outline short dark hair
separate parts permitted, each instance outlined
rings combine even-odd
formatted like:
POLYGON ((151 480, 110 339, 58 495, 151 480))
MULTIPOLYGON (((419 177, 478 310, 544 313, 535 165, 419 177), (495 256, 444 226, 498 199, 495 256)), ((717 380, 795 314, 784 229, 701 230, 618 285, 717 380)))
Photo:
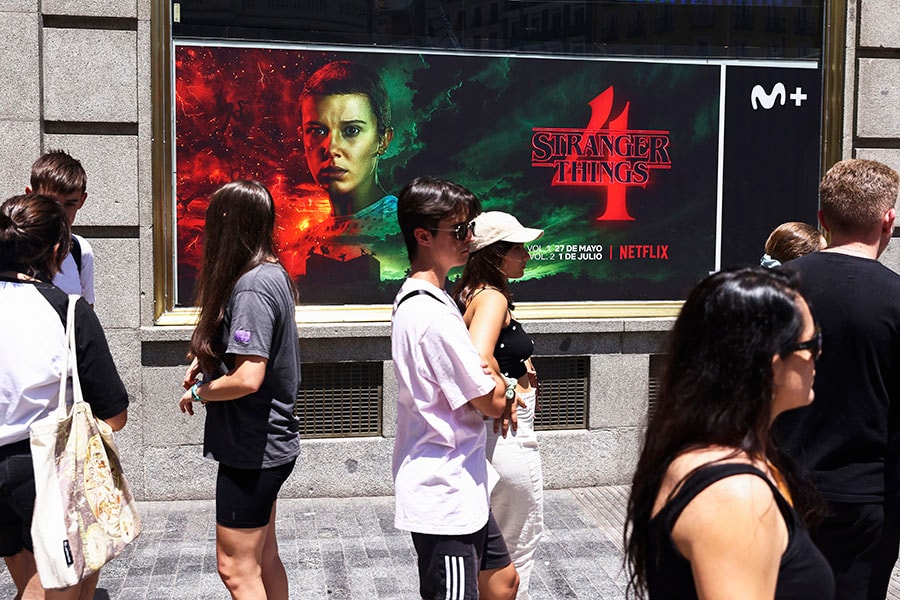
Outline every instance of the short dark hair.
POLYGON ((820 184, 819 190, 821 210, 829 227, 838 232, 853 234, 867 233, 878 227, 884 214, 895 205, 900 187, 900 175, 893 169, 877 161, 864 159, 848 159, 837 163, 827 171, 820 184))
POLYGON ((335 61, 325 65, 312 74, 305 84, 300 96, 300 108, 302 112, 302 103, 305 98, 311 96, 324 96, 350 94, 358 94, 366 96, 377 121, 377 129, 379 136, 383 136, 392 126, 391 108, 387 91, 383 82, 375 70, 363 64, 347 61, 335 61))
POLYGON ((86 174, 81 162, 62 150, 50 150, 37 159, 32 166, 30 180, 31 190, 37 193, 54 194, 69 194, 74 193, 83 194, 86 190, 86 174))
POLYGON ((481 211, 480 202, 474 194, 463 186, 447 180, 426 176, 413 179, 403 189, 398 197, 397 214, 399 224, 407 249, 409 260, 412 261, 417 256, 418 246, 414 233, 417 228, 433 229, 439 226, 440 221, 457 214, 463 214, 465 219, 471 219, 481 211))
POLYGON ((70 250, 71 234, 65 212, 61 205, 50 198, 34 193, 10 197, 0 207, 0 263, 3 269, 11 269, 41 280, 49 282, 59 270, 63 260, 70 250))

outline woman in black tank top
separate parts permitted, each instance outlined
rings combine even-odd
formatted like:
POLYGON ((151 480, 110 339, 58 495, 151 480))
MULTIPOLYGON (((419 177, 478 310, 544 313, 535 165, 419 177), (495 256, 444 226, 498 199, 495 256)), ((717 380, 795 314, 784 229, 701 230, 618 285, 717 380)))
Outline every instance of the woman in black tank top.
POLYGON ((463 274, 455 288, 453 295, 461 310, 474 344, 484 360, 507 380, 509 392, 515 391, 518 401, 517 411, 512 426, 501 419, 494 423, 486 422, 487 436, 486 455, 500 477, 491 494, 492 512, 502 532, 520 579, 517 600, 529 600, 528 588, 536 549, 543 532, 543 489, 541 465, 534 425, 537 378, 530 359, 535 345, 511 312, 513 308, 508 280, 522 277, 529 255, 524 245, 540 237, 544 231, 523 227, 515 217, 506 213, 492 211, 476 216, 469 256, 463 274))
POLYGON ((704 279, 691 291, 668 338, 665 374, 656 411, 650 420, 629 499, 625 536, 630 593, 639 598, 765 599, 833 598, 834 586, 830 567, 809 538, 803 521, 815 515, 820 503, 811 486, 796 476, 787 458, 774 445, 769 428, 777 414, 811 403, 815 361, 821 350, 821 338, 807 305, 788 276, 778 271, 747 268, 720 272, 704 279))

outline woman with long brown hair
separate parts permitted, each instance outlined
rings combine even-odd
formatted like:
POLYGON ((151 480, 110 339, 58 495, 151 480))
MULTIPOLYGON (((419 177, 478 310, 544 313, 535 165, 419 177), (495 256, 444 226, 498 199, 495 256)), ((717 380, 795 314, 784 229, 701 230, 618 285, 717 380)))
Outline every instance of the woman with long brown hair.
POLYGON ((295 296, 291 281, 278 261, 273 239, 275 215, 273 199, 263 184, 254 181, 235 181, 222 186, 211 196, 204 229, 204 251, 198 291, 199 320, 190 344, 193 361, 185 377, 180 409, 193 415, 195 402, 206 406, 204 453, 219 462, 216 493, 216 541, 219 574, 234 599, 288 599, 288 582, 275 537, 276 497, 282 485, 292 471, 299 452, 298 424, 293 414, 299 382, 299 343, 295 320, 295 296))
POLYGON ((796 477, 788 459, 773 442, 770 425, 780 413, 809 404, 813 399, 812 383, 822 340, 806 303, 786 274, 755 267, 716 273, 703 280, 691 291, 674 325, 667 344, 666 366, 659 401, 648 425, 629 500, 626 527, 626 559, 630 574, 630 589, 638 598, 767 599, 832 598, 835 589, 830 567, 810 539, 802 518, 814 514, 817 504, 812 486, 796 477))

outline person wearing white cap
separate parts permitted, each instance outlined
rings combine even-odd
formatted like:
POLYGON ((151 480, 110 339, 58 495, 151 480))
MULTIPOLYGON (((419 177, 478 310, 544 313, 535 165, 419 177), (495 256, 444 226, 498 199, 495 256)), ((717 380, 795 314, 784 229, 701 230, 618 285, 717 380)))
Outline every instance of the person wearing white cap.
POLYGON ((509 279, 521 278, 530 255, 524 245, 541 237, 544 230, 524 227, 512 214, 490 210, 475 217, 473 237, 469 246, 470 252, 464 271, 453 292, 476 348, 490 367, 507 379, 509 392, 517 394, 520 399, 512 427, 506 435, 501 434, 508 424, 499 419, 487 423, 487 456, 501 477, 491 493, 491 509, 501 529, 520 579, 517 600, 530 600, 528 589, 536 549, 543 532, 543 488, 541 464, 534 427, 537 381, 531 359, 534 343, 511 314, 514 307, 509 289, 509 279))

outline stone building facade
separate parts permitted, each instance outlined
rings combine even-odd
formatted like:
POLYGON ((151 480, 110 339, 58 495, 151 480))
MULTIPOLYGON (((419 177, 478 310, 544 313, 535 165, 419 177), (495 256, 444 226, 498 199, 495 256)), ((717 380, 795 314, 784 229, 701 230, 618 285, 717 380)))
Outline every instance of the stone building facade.
MULTIPOLYGON (((97 310, 132 401, 128 425, 118 436, 128 473, 139 498, 157 500, 213 497, 215 465, 201 457, 202 418, 182 416, 177 407, 190 327, 158 318, 160 263, 155 229, 167 209, 160 197, 163 175, 153 170, 166 146, 153 109, 166 100, 155 45, 164 42, 166 4, 155 0, 0 0, 0 178, 3 199, 24 190, 31 162, 45 149, 64 148, 83 161, 89 176, 88 199, 76 222, 76 230, 90 239, 96 254, 97 310)), ((588 357, 587 426, 574 430, 547 431, 540 433, 546 485, 552 488, 628 482, 635 458, 651 392, 651 361, 672 322, 671 317, 612 318, 549 318, 527 323, 543 355, 588 357)), ((840 0, 829 8, 846 27, 846 43, 833 67, 841 84, 830 118, 839 120, 840 143, 834 157, 874 158, 900 170, 900 5, 894 0, 840 0)), ((390 360, 389 327, 385 322, 365 323, 310 323, 300 326, 303 361, 316 362, 372 361, 383 365, 381 436, 305 440, 300 461, 283 494, 292 496, 390 495, 394 383, 390 360)), ((900 263, 899 243, 883 259, 895 269, 900 263)))

